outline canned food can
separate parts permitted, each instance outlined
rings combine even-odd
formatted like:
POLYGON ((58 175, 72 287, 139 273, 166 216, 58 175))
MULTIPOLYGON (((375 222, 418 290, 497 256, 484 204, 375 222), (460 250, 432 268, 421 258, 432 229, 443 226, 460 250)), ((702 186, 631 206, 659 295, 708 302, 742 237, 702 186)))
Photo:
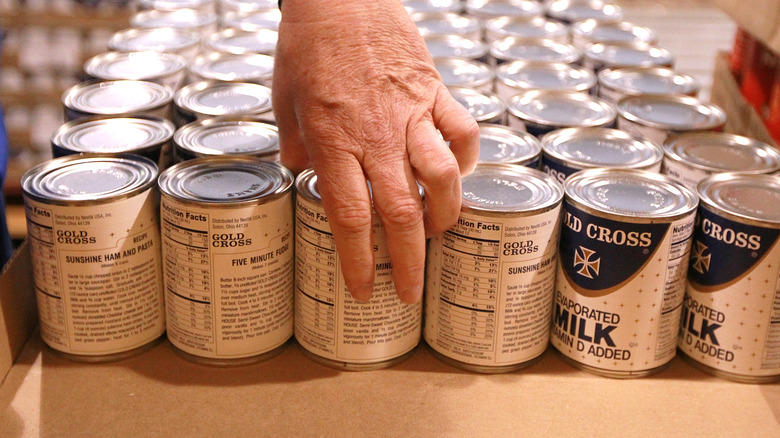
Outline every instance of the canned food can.
POLYGON ((466 0, 464 8, 466 14, 477 18, 483 20, 499 17, 523 17, 527 18, 544 16, 545 8, 543 3, 533 0, 466 0))
POLYGON ((82 118, 60 125, 53 133, 51 139, 52 154, 55 158, 69 155, 88 154, 96 154, 118 156, 129 154, 144 156, 154 162, 158 169, 163 169, 172 163, 172 151, 171 140, 174 134, 175 128, 171 122, 162 118, 147 116, 125 117, 108 117, 96 116, 82 118))
POLYGON ((677 178, 692 189, 696 189, 697 184, 702 180, 711 175, 724 172, 762 174, 774 173, 780 170, 780 152, 772 146, 754 139, 729 133, 707 132, 701 132, 673 136, 663 146, 665 155, 661 172, 677 178))
POLYGON ((214 13, 216 12, 216 0, 136 0, 135 4, 138 10, 150 10, 175 11, 181 9, 190 9, 214 13))
POLYGON ((192 60, 200 50, 200 38, 199 34, 183 29, 167 28, 131 28, 118 31, 112 35, 108 43, 108 49, 115 51, 124 52, 153 51, 176 54, 181 56, 188 60, 192 60))
POLYGON ((84 65, 84 70, 87 75, 93 78, 105 81, 128 80, 137 80, 155 82, 166 86, 174 90, 178 89, 184 78, 184 72, 187 65, 187 60, 181 56, 173 54, 151 51, 141 52, 104 52, 94 56, 87 60, 84 65))
POLYGON ((710 103, 706 103, 694 97, 678 95, 639 95, 622 98, 616 105, 618 117, 617 122, 618 128, 647 139, 662 145, 669 136, 684 133, 715 131, 722 131, 726 121, 726 113, 717 105, 710 103))
POLYGON ((603 22, 593 19, 589 19, 571 24, 572 43, 576 46, 582 49, 589 43, 644 43, 653 44, 657 43, 657 35, 655 31, 647 27, 636 25, 630 22, 625 21, 609 22, 603 22))
POLYGON ((509 126, 525 130, 538 137, 557 129, 569 127, 612 127, 615 120, 616 112, 612 105, 581 92, 557 90, 532 90, 517 95, 511 98, 508 104, 509 120, 509 126))
POLYGON ((447 363, 462 369, 485 373, 508 372, 533 364, 545 350, 548 344, 563 190, 560 185, 547 175, 537 170, 503 164, 478 164, 473 173, 463 178, 463 199, 458 223, 443 234, 432 237, 429 243, 426 279, 424 338, 437 356, 447 363))
POLYGON ((493 92, 494 72, 487 64, 477 61, 454 58, 439 58, 434 61, 434 66, 440 75, 445 86, 450 87, 470 88, 487 92, 493 92))
POLYGON ((223 15, 228 12, 248 12, 271 9, 278 9, 278 0, 218 0, 218 8, 223 15))
POLYGON ((556 41, 562 43, 570 43, 570 32, 568 26, 561 22, 554 20, 549 20, 543 17, 497 17, 485 21, 485 39, 488 43, 509 37, 514 37, 520 39, 544 39, 556 41))
POLYGON ((566 182, 559 259, 552 325, 551 343, 569 364, 592 373, 613 378, 630 378, 647 376, 663 369, 675 357, 695 213, 698 202, 696 193, 667 176, 646 171, 617 169, 587 169, 572 175, 566 182))
POLYGON ((496 94, 467 88, 450 87, 449 90, 453 98, 466 108, 478 123, 506 124, 507 110, 506 106, 499 98, 496 94))
POLYGON ((475 18, 449 12, 424 12, 411 14, 411 18, 415 23, 421 35, 425 36, 432 35, 457 35, 474 40, 480 40, 482 36, 482 27, 479 21, 475 18))
POLYGON ((402 3, 408 14, 418 13, 437 12, 443 12, 460 13, 462 10, 461 0, 403 0, 402 3))
POLYGON ((479 125, 480 138, 479 163, 498 163, 518 165, 538 169, 541 155, 541 146, 539 140, 534 136, 526 132, 500 125, 483 123, 479 125))
POLYGON ((773 382, 780 379, 780 343, 776 342, 780 334, 780 262, 780 177, 773 175, 751 175, 724 173, 704 179, 698 186, 701 199, 693 240, 693 248, 688 275, 688 286, 683 309, 679 346, 684 358, 704 371, 729 380, 751 383, 773 382))
POLYGON ((217 30, 217 15, 213 12, 187 8, 168 11, 152 9, 137 12, 130 17, 130 25, 134 28, 172 28, 181 29, 193 32, 199 35, 202 41, 217 30))
POLYGON ((659 172, 664 154, 663 149, 658 145, 620 130, 604 128, 565 128, 545 134, 541 139, 542 154, 541 169, 563 184, 566 178, 580 170, 595 168, 612 168, 635 169, 659 172))
POLYGON ((256 10, 250 11, 231 11, 221 14, 219 22, 222 28, 233 28, 245 31, 257 31, 265 29, 278 31, 281 20, 281 12, 277 7, 256 10))
POLYGON ((261 120, 274 122, 271 100, 271 89, 265 86, 251 83, 233 82, 200 81, 184 86, 174 94, 174 116, 173 120, 177 127, 196 121, 219 116, 253 116, 261 120))
POLYGON ((569 64, 559 63, 519 61, 514 61, 503 64, 496 68, 496 94, 505 102, 509 102, 513 96, 526 91, 543 89, 575 91, 589 93, 594 89, 597 82, 595 74, 584 68, 569 64))
POLYGON ((108 81, 92 80, 73 85, 64 92, 62 98, 65 121, 71 121, 82 117, 99 116, 146 115, 167 118, 171 116, 171 103, 173 99, 174 92, 170 87, 149 81, 131 80, 108 81))
POLYGON ((278 38, 278 32, 270 29, 264 29, 253 31, 248 31, 230 28, 215 33, 211 35, 204 40, 204 50, 210 51, 240 55, 253 53, 269 55, 274 54, 278 38))
POLYGON ((31 169, 21 178, 41 335, 47 345, 69 359, 91 362, 100 362, 122 359, 146 350, 164 333, 165 327, 156 188, 157 167, 144 157, 91 157, 72 156, 50 160, 31 169))
POLYGON ((196 57, 188 68, 188 76, 191 82, 210 81, 254 83, 271 87, 272 82, 274 65, 274 58, 268 55, 258 54, 243 54, 239 55, 214 52, 209 54, 196 57))
POLYGON ((212 365, 237 365, 264 360, 278 353, 293 333, 293 177, 289 170, 276 163, 263 161, 253 157, 217 157, 192 160, 177 164, 162 172, 158 181, 161 194, 160 210, 168 338, 177 353, 192 361, 212 365))
POLYGON ((493 65, 500 65, 507 62, 514 61, 529 61, 555 63, 575 64, 580 62, 582 58, 582 52, 571 44, 558 42, 553 40, 533 39, 527 39, 512 37, 509 37, 491 42, 489 47, 490 61, 493 65))
POLYGON ((218 156, 252 156, 261 158, 266 160, 279 162, 279 137, 277 127, 251 118, 235 117, 217 117, 187 124, 176 131, 173 137, 174 143, 174 159, 178 162, 199 158, 218 156))
POLYGON ((627 67, 662 67, 673 68, 676 57, 668 50, 659 46, 642 42, 622 43, 587 43, 583 50, 583 66, 597 73, 601 70, 607 68, 615 69, 627 67))
POLYGON ((296 248, 295 337, 308 356, 320 363, 334 368, 350 370, 371 370, 389 367, 409 357, 419 343, 421 331, 422 303, 411 304, 403 303, 398 296, 392 278, 392 270, 384 229, 377 215, 373 215, 372 231, 375 262, 374 287, 370 301, 362 302, 353 299, 344 283, 342 271, 350 267, 342 265, 317 186, 317 175, 309 168, 296 177, 296 248))
POLYGON ((700 83, 692 76, 678 72, 672 69, 663 67, 627 67, 614 69, 605 68, 598 72, 598 96, 611 103, 615 104, 624 97, 646 94, 678 94, 696 97, 701 89, 700 83))
POLYGON ((487 59, 488 49, 487 45, 480 40, 467 38, 457 35, 429 35, 424 37, 425 44, 432 58, 435 60, 439 58, 456 58, 480 61, 485 62, 487 59))
POLYGON ((614 22, 621 21, 625 18, 622 9, 617 5, 610 1, 598 0, 552 0, 547 3, 547 8, 546 15, 551 18, 561 21, 569 25, 583 20, 592 19, 602 22, 614 22))

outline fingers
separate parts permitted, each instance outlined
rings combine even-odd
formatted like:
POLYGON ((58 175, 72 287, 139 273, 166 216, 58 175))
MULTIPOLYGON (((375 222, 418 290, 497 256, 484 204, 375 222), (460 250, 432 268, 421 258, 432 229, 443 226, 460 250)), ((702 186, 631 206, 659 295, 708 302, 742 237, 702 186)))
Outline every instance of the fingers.
POLYGON ((296 175, 310 166, 310 160, 300 132, 298 120, 295 114, 294 105, 294 86, 291 82, 289 69, 295 68, 293 61, 286 61, 287 55, 283 48, 286 44, 286 38, 279 41, 280 48, 274 67, 274 75, 272 91, 272 105, 279 133, 280 153, 281 162, 296 175))
POLYGON ((444 86, 441 86, 438 91, 432 113, 433 122, 444 138, 450 142, 450 148, 459 166, 461 174, 465 176, 472 172, 479 158, 479 128, 476 122, 467 109, 453 98, 444 86))

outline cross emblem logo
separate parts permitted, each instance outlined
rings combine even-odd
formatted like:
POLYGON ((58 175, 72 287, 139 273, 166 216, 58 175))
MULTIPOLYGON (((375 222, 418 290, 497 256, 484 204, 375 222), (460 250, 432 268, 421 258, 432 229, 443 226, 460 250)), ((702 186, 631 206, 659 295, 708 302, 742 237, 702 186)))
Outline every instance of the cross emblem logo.
POLYGON ((575 251, 574 265, 575 269, 578 265, 582 265, 577 273, 587 278, 591 279, 599 275, 600 263, 600 258, 591 259, 597 253, 594 251, 586 248, 581 245, 578 250, 575 251))
POLYGON ((692 268, 701 274, 704 274, 709 271, 711 259, 711 254, 705 254, 706 251, 708 251, 708 247, 702 243, 696 240, 695 245, 694 252, 691 259, 692 263, 692 268))

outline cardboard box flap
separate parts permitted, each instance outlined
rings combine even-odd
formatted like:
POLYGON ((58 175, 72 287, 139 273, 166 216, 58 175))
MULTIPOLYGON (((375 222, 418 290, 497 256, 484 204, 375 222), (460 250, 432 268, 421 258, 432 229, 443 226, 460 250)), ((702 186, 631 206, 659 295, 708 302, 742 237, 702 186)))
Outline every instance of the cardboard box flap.
POLYGON ((714 0, 714 3, 732 17, 737 24, 770 47, 776 52, 780 54, 780 1, 776 0, 714 0))
POLYGON ((37 314, 28 246, 26 241, 16 252, 12 258, 3 269, 0 279, 0 382, 2 382, 37 322, 37 314))

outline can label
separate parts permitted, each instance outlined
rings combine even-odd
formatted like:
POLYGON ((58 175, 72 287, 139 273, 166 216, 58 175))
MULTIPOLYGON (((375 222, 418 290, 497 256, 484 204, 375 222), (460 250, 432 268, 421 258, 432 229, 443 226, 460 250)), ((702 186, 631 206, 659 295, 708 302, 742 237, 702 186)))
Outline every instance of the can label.
POLYGON ((576 362, 594 368, 614 373, 653 370, 674 358, 694 221, 693 213, 675 221, 664 223, 631 223, 595 216, 566 203, 561 234, 560 258, 553 315, 551 344, 563 354, 576 362))
POLYGON ((541 162, 542 167, 542 171, 550 175, 560 183, 563 184, 566 178, 572 174, 582 169, 567 166, 562 162, 543 154, 541 162))
POLYGON ((640 138, 646 139, 659 145, 663 145, 670 133, 668 130, 644 125, 628 120, 623 117, 618 117, 617 124, 617 128, 640 138))
POLYGON ((376 364, 396 358, 412 350, 419 343, 421 328, 422 304, 404 304, 397 295, 392 278, 392 270, 383 227, 375 214, 372 228, 376 268, 374 288, 371 299, 367 302, 361 302, 352 298, 345 284, 329 223, 322 205, 298 195, 296 217, 296 267, 295 334, 297 341, 307 350, 325 359, 356 364, 376 364))
POLYGON ((434 350, 452 359, 472 365, 491 367, 518 365, 542 355, 548 345, 550 329, 549 324, 555 277, 555 269, 560 219, 560 204, 553 209, 540 214, 521 217, 487 217, 469 212, 461 212, 457 225, 446 232, 431 239, 427 269, 426 296, 425 340, 434 350))
POLYGON ((688 287, 683 311, 679 342, 681 351, 698 362, 721 371, 746 376, 767 376, 780 375, 780 250, 780 230, 736 222, 700 207, 695 231, 691 263, 688 273, 688 287))
POLYGON ((165 329, 156 193, 150 189, 134 196, 109 203, 85 206, 51 205, 25 198, 27 224, 42 339, 53 348, 69 354, 95 356, 126 352, 147 344, 163 334, 165 329))
POLYGON ((662 164, 661 173, 674 177, 690 188, 696 190, 697 184, 702 180, 711 175, 711 173, 691 166, 687 166, 684 164, 664 157, 662 164))
POLYGON ((217 208, 180 202, 163 196, 161 209, 168 337, 172 344, 186 353, 207 358, 228 360, 255 356, 272 350, 284 344, 292 335, 293 297, 292 195, 288 193, 269 202, 233 208, 217 208))

